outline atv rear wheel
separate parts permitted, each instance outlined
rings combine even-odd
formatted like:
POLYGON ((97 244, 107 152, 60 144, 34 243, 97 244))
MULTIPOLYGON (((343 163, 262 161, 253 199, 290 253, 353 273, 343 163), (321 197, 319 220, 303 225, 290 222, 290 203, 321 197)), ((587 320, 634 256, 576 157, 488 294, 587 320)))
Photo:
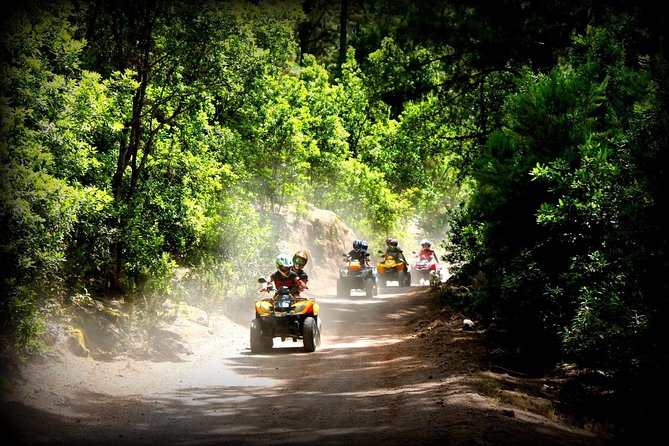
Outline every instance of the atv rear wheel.
POLYGON ((320 343, 320 334, 318 329, 316 320, 312 317, 308 317, 304 319, 303 328, 303 336, 304 350, 307 352, 313 352, 316 350, 316 346, 320 343))

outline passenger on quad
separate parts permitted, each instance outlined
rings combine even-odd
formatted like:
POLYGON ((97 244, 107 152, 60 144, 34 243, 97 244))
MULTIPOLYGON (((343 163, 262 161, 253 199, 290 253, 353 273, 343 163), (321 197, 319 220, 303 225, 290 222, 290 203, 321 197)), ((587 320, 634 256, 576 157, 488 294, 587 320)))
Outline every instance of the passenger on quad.
POLYGON ((296 272, 292 270, 293 263, 289 256, 285 254, 280 254, 276 259, 277 271, 270 275, 269 282, 273 282, 276 289, 283 287, 288 287, 292 293, 299 293, 300 289, 308 289, 307 284, 302 280, 296 272))
POLYGON ((388 246, 384 255, 384 257, 391 256, 397 261, 402 261, 407 265, 409 264, 404 256, 402 249, 400 248, 396 239, 392 238, 387 241, 388 246))
POLYGON ((365 253, 365 262, 363 266, 371 267, 371 255, 369 252, 368 245, 367 241, 363 240, 361 240, 361 248, 365 253))
POLYGON ((419 252, 419 258, 422 260, 433 261, 439 265, 439 260, 437 255, 435 251, 431 247, 431 243, 428 239, 423 239, 420 243, 422 248, 419 252))
POLYGON ((305 284, 308 283, 309 278, 307 272, 303 269, 306 265, 308 261, 308 256, 307 252, 303 250, 299 250, 293 254, 292 262, 293 266, 291 268, 305 284))
POLYGON ((356 260, 359 261, 361 266, 368 266, 369 262, 369 254, 363 247, 363 240, 354 240, 353 244, 353 248, 346 256, 346 261, 352 261, 356 260))

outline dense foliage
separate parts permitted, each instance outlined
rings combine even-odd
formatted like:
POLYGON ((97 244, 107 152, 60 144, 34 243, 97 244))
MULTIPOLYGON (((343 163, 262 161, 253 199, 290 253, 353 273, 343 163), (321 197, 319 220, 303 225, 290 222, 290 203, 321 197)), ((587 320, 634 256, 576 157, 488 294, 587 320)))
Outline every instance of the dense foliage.
POLYGON ((667 315, 667 233, 661 219, 667 200, 668 69, 664 12, 644 2, 554 1, 386 1, 183 2, 159 0, 100 2, 27 2, 8 10, 3 23, 0 76, 2 127, 0 146, 2 290, 0 305, 5 337, 22 351, 38 351, 46 314, 73 296, 120 297, 146 304, 188 297, 215 304, 253 288, 253 277, 266 272, 275 251, 268 236, 268 214, 287 206, 301 213, 309 204, 338 212, 359 233, 379 244, 387 235, 406 233, 410 219, 430 238, 441 239, 458 281, 473 284, 462 309, 510 334, 508 350, 526 370, 547 370, 564 361, 602 373, 619 395, 629 396, 643 418, 643 407, 662 400, 664 394, 650 391, 667 370, 668 349, 660 330, 667 315))

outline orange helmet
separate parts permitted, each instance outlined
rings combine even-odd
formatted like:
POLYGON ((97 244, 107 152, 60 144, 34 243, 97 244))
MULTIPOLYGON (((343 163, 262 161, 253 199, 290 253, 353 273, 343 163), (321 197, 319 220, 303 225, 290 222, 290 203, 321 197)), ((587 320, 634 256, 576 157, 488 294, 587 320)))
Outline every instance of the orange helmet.
POLYGON ((298 250, 300 251, 295 252, 292 259, 293 263, 297 268, 301 269, 307 264, 308 260, 308 256, 307 252, 303 250, 298 250))

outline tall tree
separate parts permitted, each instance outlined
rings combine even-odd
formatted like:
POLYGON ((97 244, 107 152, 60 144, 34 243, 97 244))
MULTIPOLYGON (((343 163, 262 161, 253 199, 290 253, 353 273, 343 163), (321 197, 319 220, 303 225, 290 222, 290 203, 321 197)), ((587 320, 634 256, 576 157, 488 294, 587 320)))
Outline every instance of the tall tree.
POLYGON ((110 197, 104 188, 97 187, 91 180, 101 166, 95 156, 94 142, 112 116, 111 104, 99 75, 81 69, 79 60, 84 43, 74 37, 75 27, 70 24, 72 10, 66 5, 57 3, 44 6, 30 3, 5 18, 0 55, 0 87, 2 123, 0 137, 0 260, 0 314, 5 328, 11 328, 14 344, 27 350, 37 349, 40 345, 36 336, 41 331, 51 300, 61 296, 68 284, 68 272, 76 268, 75 281, 106 262, 100 248, 108 238, 99 225, 105 219, 110 197), (77 239, 84 234, 90 241, 84 254, 76 251, 77 239))
POLYGON ((110 73, 119 72, 135 81, 128 101, 120 91, 118 104, 122 109, 122 131, 115 143, 118 148, 106 147, 101 149, 117 155, 111 186, 117 209, 116 226, 119 235, 111 247, 113 266, 110 272, 110 284, 113 289, 120 288, 125 259, 133 248, 126 246, 124 233, 135 231, 132 226, 141 223, 130 216, 141 215, 146 201, 137 195, 141 182, 149 180, 158 141, 172 138, 179 120, 205 110, 203 106, 210 103, 223 108, 232 102, 256 74, 263 71, 263 63, 273 61, 280 63, 287 58, 286 52, 291 50, 292 30, 300 11, 289 4, 272 9, 262 9, 249 5, 230 3, 164 2, 150 1, 101 3, 89 10, 86 33, 89 37, 88 53, 92 66, 107 67, 110 73), (267 49, 267 62, 257 58, 257 44, 267 49))

